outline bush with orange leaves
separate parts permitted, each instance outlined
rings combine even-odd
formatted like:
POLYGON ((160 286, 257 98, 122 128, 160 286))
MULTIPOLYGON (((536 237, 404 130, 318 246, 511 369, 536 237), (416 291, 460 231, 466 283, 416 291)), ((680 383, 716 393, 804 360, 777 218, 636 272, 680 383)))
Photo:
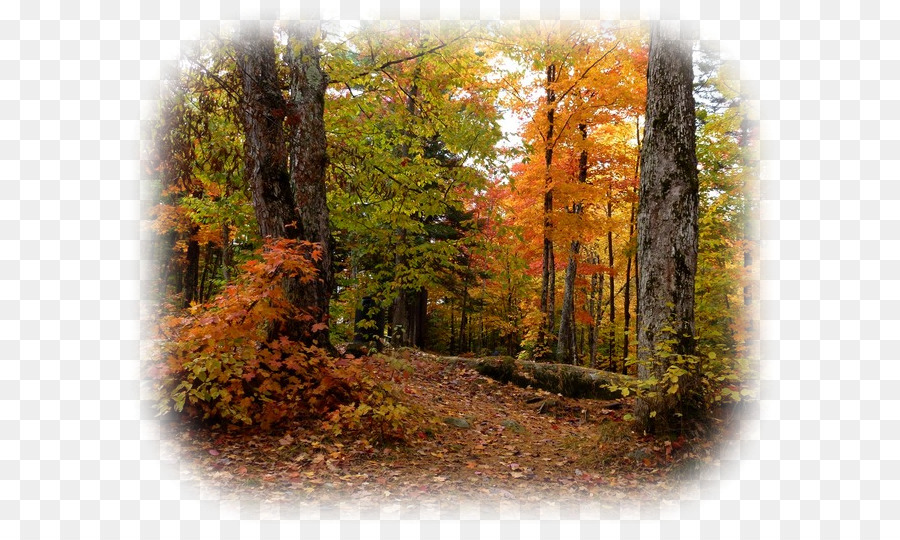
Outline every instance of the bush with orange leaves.
POLYGON ((317 278, 314 262, 318 255, 316 245, 287 239, 268 240, 257 259, 246 262, 238 279, 208 304, 193 305, 185 311, 160 318, 157 325, 162 344, 149 371, 158 389, 157 406, 161 414, 181 413, 189 418, 240 425, 258 425, 265 430, 286 421, 304 418, 321 420, 324 427, 336 432, 346 429, 363 429, 377 422, 379 434, 402 436, 402 417, 407 410, 396 402, 393 390, 369 377, 361 359, 333 359, 321 348, 279 335, 279 328, 292 318, 307 323, 323 324, 313 320, 311 315, 291 304, 285 296, 282 283, 287 277, 303 282, 317 278), (399 413, 386 419, 373 413, 389 402, 399 413))

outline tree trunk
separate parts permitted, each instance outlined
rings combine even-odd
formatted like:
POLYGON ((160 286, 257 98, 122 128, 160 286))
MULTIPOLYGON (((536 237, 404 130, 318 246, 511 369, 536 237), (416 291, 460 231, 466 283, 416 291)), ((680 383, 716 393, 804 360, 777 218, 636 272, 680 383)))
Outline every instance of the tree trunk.
POLYGON ((245 22, 241 29, 241 41, 236 59, 242 79, 245 168, 251 190, 252 203, 262 237, 299 239, 301 235, 299 217, 295 207, 288 166, 288 152, 284 131, 284 125, 287 109, 277 71, 272 26, 254 22, 245 22))
MULTIPOLYGON (((324 205, 324 125, 321 120, 322 107, 316 108, 316 95, 298 96, 296 91, 292 92, 296 107, 283 98, 275 57, 273 26, 254 22, 245 22, 241 28, 241 41, 238 45, 237 62, 241 76, 244 100, 242 110, 244 129, 245 172, 250 186, 253 205, 261 237, 322 240, 321 216, 314 216, 316 211, 325 211, 327 231, 327 210, 324 205), (289 155, 284 127, 286 118, 290 123, 296 156, 289 157, 298 176, 294 180, 298 191, 296 200, 288 165, 289 155), (297 204, 304 207, 303 212, 309 221, 304 223, 297 204), (303 146, 300 141, 308 143, 310 147, 303 146)), ((327 291, 330 284, 330 242, 324 241, 322 248, 323 253, 318 265, 320 279, 304 284, 299 278, 287 277, 281 281, 287 299, 303 313, 319 316, 327 314, 327 291)), ((273 332, 295 340, 312 343, 319 337, 318 344, 330 347, 330 343, 322 340, 323 332, 313 333, 311 321, 300 316, 284 322, 283 328, 273 328, 273 332)), ((309 64, 308 84, 316 89, 323 88, 324 80, 315 80, 318 64, 318 55, 308 55, 291 63, 292 79, 297 78, 298 64, 309 64)), ((303 83, 298 83, 299 90, 303 91, 303 83)))
POLYGON ((222 240, 223 244, 222 251, 222 265, 224 286, 227 286, 231 278, 231 268, 233 256, 233 248, 231 244, 230 231, 230 223, 226 222, 222 228, 222 240))
MULTIPOLYGON (((615 362, 616 339, 615 332, 615 274, 613 270, 614 266, 614 259, 612 235, 611 229, 607 234, 608 244, 608 258, 610 271, 609 280, 609 314, 608 345, 608 364, 609 370, 616 371, 615 362)), ((611 218, 612 208, 611 199, 608 203, 608 217, 611 218)))
MULTIPOLYGON (((661 378, 669 366, 669 361, 658 354, 663 343, 672 339, 672 353, 686 355, 694 353, 694 282, 696 270, 698 242, 698 183, 695 147, 695 107, 692 91, 693 77, 691 44, 678 39, 673 27, 656 24, 652 27, 648 71, 647 120, 641 159, 640 200, 638 215, 638 260, 641 266, 639 280, 638 375, 645 380, 652 375, 661 378)), ((640 400, 636 405, 637 418, 647 432, 659 432, 677 428, 675 412, 680 412, 688 416, 699 412, 690 398, 690 379, 683 376, 674 398, 665 394, 640 400)))
POLYGON ((455 352, 455 311, 454 313, 452 298, 448 298, 448 308, 450 312, 450 331, 447 349, 451 354, 455 352))
MULTIPOLYGON (((327 160, 324 115, 325 93, 329 79, 320 66, 321 55, 317 36, 319 29, 317 23, 293 23, 288 28, 289 38, 286 57, 290 73, 290 114, 287 119, 289 137, 291 182, 295 190, 295 203, 302 226, 302 239, 319 244, 321 248, 321 257, 316 263, 319 278, 303 289, 303 295, 307 306, 313 308, 313 316, 323 322, 328 322, 330 297, 333 287, 333 274, 332 261, 333 245, 330 229, 325 180, 327 160)), ((313 333, 313 339, 323 346, 330 347, 329 331, 327 327, 313 333)))
POLYGON ((463 293, 461 299, 460 317, 458 343, 456 348, 459 353, 468 352, 469 350, 467 335, 469 318, 468 317, 468 285, 464 280, 463 287, 463 293))
POLYGON ((384 327, 384 315, 383 311, 374 298, 370 296, 366 296, 361 299, 360 306, 355 310, 354 323, 354 342, 360 344, 369 344, 376 341, 377 338, 383 337, 384 327))
POLYGON ((199 273, 200 263, 200 245, 196 238, 199 229, 199 225, 193 225, 188 235, 189 239, 187 244, 186 259, 183 282, 184 292, 184 306, 187 307, 193 302, 198 300, 199 273))
MULTIPOLYGON (((631 289, 632 263, 634 256, 631 252, 635 226, 636 208, 636 200, 633 199, 630 210, 628 244, 629 248, 626 270, 624 296, 624 313, 623 358, 622 373, 626 375, 628 367, 627 360, 630 353, 631 321, 631 289)), ((638 154, 635 166, 635 177, 639 180, 640 146, 641 144, 639 118, 636 121, 636 135, 638 150, 638 154)))
POLYGON ((427 289, 422 287, 415 290, 402 290, 394 302, 392 313, 392 332, 398 345, 417 347, 421 349, 425 347, 427 312, 427 289))
MULTIPOLYGON (((580 242, 576 240, 571 242, 568 262, 564 287, 564 297, 561 315, 557 347, 557 354, 558 360, 564 362, 577 363, 574 312, 575 281, 577 272, 577 260, 580 250, 580 242)), ((588 151, 583 146, 579 156, 579 167, 578 180, 580 184, 586 183, 588 168, 588 151)), ((573 201, 571 212, 579 216, 582 212, 582 201, 573 201)), ((581 135, 583 145, 587 140, 587 124, 579 124, 578 129, 581 135)))
MULTIPOLYGON (((546 81, 545 90, 548 109, 546 113, 547 127, 545 135, 545 154, 543 224, 542 288, 540 309, 544 319, 538 340, 540 346, 549 348, 549 338, 555 327, 555 261, 552 234, 553 222, 552 218, 553 210, 553 191, 551 170, 553 155, 554 120, 556 95, 553 85, 557 79, 556 65, 552 64, 546 68, 546 81)), ((543 350, 539 354, 545 354, 550 351, 543 350)))
POLYGON ((566 273, 564 288, 564 295, 560 321, 557 349, 557 358, 558 362, 576 364, 574 313, 574 300, 575 282, 577 270, 577 259, 580 249, 579 241, 572 241, 570 247, 569 258, 566 273))
POLYGON ((199 281, 197 301, 203 303, 208 296, 207 293, 207 278, 217 270, 214 266, 217 266, 212 262, 215 260, 213 256, 214 252, 213 246, 211 242, 207 242, 204 251, 205 252, 203 268, 199 281))

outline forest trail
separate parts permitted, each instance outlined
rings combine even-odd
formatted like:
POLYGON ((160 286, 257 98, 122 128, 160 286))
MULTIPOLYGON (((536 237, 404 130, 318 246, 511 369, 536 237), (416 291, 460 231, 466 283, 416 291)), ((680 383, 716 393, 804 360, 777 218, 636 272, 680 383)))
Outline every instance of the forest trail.
POLYGON ((364 505, 399 503, 438 504, 450 501, 496 501, 514 503, 549 501, 581 503, 675 498, 690 479, 717 466, 717 444, 728 439, 727 432, 738 433, 736 420, 691 439, 666 440, 637 435, 623 418, 631 409, 630 399, 607 401, 568 398, 540 390, 499 383, 459 364, 425 353, 407 349, 370 359, 379 374, 392 379, 419 421, 408 443, 379 445, 349 437, 325 437, 317 426, 297 424, 269 433, 229 432, 215 428, 168 424, 171 449, 183 466, 183 473, 228 496, 269 501, 293 501, 324 504, 350 501, 364 505))

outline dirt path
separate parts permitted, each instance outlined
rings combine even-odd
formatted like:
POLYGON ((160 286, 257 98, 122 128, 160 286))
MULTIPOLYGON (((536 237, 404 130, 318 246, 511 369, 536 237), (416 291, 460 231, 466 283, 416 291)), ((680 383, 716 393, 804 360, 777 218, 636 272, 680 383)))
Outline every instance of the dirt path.
POLYGON ((394 374, 395 383, 408 395, 408 402, 430 419, 407 445, 378 447, 363 441, 333 441, 300 425, 273 434, 233 434, 205 429, 172 426, 170 434, 180 461, 193 469, 192 475, 225 492, 267 501, 300 500, 326 502, 352 501, 377 504, 414 500, 419 502, 456 500, 559 501, 654 499, 674 497, 683 480, 715 464, 712 441, 704 439, 663 441, 636 435, 623 417, 632 406, 627 400, 609 401, 578 400, 497 382, 462 366, 441 362, 427 354, 407 351, 393 363, 400 366, 394 374))

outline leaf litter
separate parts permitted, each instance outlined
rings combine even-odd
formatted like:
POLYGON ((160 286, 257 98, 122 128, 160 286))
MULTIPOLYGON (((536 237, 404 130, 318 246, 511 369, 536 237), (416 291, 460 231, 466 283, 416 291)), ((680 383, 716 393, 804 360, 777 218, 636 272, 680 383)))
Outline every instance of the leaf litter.
POLYGON ((569 502, 676 499, 685 482, 718 465, 719 445, 735 435, 737 422, 720 421, 702 433, 672 440, 638 434, 624 417, 632 407, 631 398, 609 401, 569 398, 537 389, 501 384, 459 364, 447 363, 425 352, 405 354, 409 376, 404 382, 404 400, 419 412, 413 434, 406 442, 382 445, 350 436, 336 437, 322 431, 316 421, 298 422, 271 431, 237 430, 174 421, 168 423, 170 452, 194 468, 193 474, 221 492, 268 501, 306 500, 329 504, 349 500, 365 504, 465 500, 546 501, 569 502))

